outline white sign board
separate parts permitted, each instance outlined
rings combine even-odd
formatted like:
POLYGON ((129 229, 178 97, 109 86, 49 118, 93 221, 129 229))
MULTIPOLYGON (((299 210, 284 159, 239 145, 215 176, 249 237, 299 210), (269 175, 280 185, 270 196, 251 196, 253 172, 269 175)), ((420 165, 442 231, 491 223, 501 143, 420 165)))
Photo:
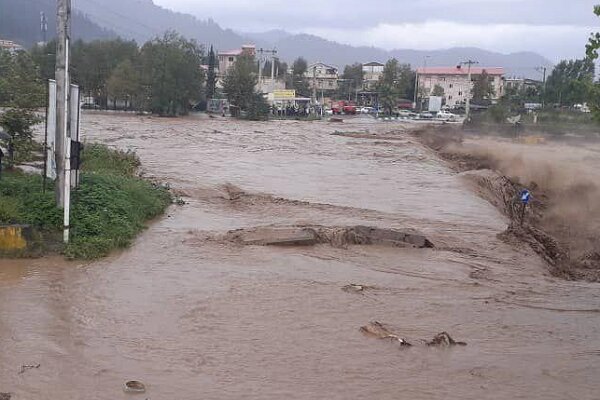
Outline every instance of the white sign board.
POLYGON ((438 112, 441 110, 442 104, 442 97, 440 96, 430 96, 429 99, 429 104, 428 111, 431 112, 438 112))

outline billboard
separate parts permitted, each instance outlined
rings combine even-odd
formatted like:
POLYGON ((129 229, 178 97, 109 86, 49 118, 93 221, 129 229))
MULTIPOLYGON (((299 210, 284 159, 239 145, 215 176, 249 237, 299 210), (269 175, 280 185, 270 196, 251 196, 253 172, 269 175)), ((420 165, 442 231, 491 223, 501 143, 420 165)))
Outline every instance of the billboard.
POLYGON ((274 100, 291 100, 295 99, 296 95, 296 91, 294 90, 274 90, 273 95, 274 100))

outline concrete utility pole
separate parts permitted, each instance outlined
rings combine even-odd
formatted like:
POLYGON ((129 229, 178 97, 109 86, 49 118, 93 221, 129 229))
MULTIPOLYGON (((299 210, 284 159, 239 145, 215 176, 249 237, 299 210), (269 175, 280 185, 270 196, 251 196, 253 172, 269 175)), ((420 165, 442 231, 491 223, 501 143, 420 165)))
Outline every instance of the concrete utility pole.
POLYGON ((470 118, 470 114, 471 84, 472 83, 471 78, 471 66, 479 63, 476 61, 470 60, 465 61, 460 63, 462 65, 467 65, 468 67, 468 91, 466 95, 465 117, 465 121, 468 123, 470 118))
POLYGON ((71 0, 57 0, 57 42, 55 75, 57 92, 56 103, 56 137, 55 142, 56 150, 55 152, 57 173, 56 192, 56 200, 58 208, 64 208, 65 204, 65 155, 68 146, 70 149, 70 140, 68 140, 68 105, 70 88, 69 67, 71 0))
POLYGON ((271 80, 274 80, 275 78, 275 64, 276 58, 274 53, 271 57, 271 80))
POLYGON ((312 97, 312 101, 313 105, 316 105, 317 101, 317 82, 316 75, 317 65, 313 66, 313 84, 312 97))
POLYGON ((542 72, 543 72, 543 82, 542 102, 542 107, 543 109, 545 105, 546 85, 546 79, 547 67, 543 66, 541 67, 536 68, 537 71, 542 72))
MULTIPOLYGON (((416 109, 417 98, 420 87, 418 79, 418 73, 417 71, 416 78, 415 88, 414 101, 415 107, 416 109)), ((424 56, 423 61, 424 69, 423 67, 424 73, 424 81, 425 81, 427 74, 427 60, 432 57, 427 55, 428 56, 424 56)), ((420 106, 420 111, 424 110, 423 109, 423 99, 421 99, 420 106)), ((425 84, 422 86, 426 86, 425 84)))

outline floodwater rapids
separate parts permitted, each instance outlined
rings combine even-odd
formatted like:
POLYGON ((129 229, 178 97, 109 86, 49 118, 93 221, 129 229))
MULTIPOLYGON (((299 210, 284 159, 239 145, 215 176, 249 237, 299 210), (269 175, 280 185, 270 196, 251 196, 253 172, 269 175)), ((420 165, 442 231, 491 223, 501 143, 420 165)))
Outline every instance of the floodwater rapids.
POLYGON ((508 223, 494 207, 479 197, 437 157, 406 134, 375 140, 366 136, 402 128, 358 117, 343 124, 295 121, 256 123, 194 117, 172 119, 83 113, 82 132, 84 139, 138 152, 145 176, 169 184, 187 204, 170 208, 167 215, 151 224, 130 249, 95 263, 67 262, 58 257, 29 260, 0 260, 0 392, 11 392, 14 399, 124 399, 137 397, 123 392, 124 381, 140 380, 148 391, 139 398, 170 399, 598 399, 600 391, 600 285, 551 278, 539 257, 526 247, 513 248, 495 237, 508 223), (270 247, 233 244, 206 239, 233 229, 303 225, 372 227, 419 230, 437 246, 433 249, 356 246, 270 247), (445 331, 468 346, 445 348, 418 346, 404 348, 362 335, 360 326, 380 320, 413 344, 445 331), (232 201, 226 188, 235 187, 245 194, 243 201, 232 201), (352 283, 370 288, 358 294, 341 289, 352 283), (23 364, 41 366, 20 372, 23 364))

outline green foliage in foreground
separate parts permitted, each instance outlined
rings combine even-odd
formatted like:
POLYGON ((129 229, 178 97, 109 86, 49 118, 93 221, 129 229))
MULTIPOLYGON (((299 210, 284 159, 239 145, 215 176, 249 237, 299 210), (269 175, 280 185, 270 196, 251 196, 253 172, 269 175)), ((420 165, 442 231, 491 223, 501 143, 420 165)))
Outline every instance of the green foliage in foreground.
MULTIPOLYGON (((101 145, 89 145, 84 152, 84 162, 85 168, 82 172, 81 186, 73 195, 71 229, 72 241, 64 250, 67 258, 92 259, 106 256, 113 250, 129 246, 139 232, 143 230, 146 221, 162 214, 171 201, 171 197, 167 189, 153 184, 135 176, 135 171, 140 162, 134 154, 115 151, 101 145)), ((51 186, 44 195, 41 189, 41 177, 19 172, 4 174, 0 182, 0 223, 21 223, 30 224, 47 233, 59 232, 62 228, 62 211, 55 207, 53 190, 51 186)))

